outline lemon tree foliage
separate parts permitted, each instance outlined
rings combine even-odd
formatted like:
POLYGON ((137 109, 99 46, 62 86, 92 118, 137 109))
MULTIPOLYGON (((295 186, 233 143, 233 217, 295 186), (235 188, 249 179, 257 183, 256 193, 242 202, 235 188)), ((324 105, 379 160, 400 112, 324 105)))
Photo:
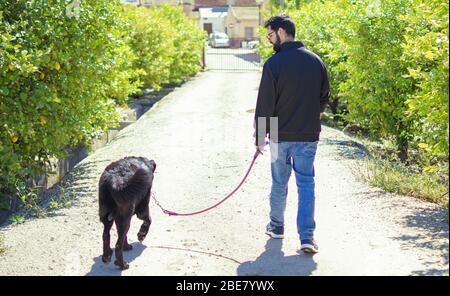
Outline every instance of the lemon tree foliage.
POLYGON ((177 8, 164 7, 160 9, 129 8, 121 5, 118 1, 102 0, 5 0, 0 2, 0 191, 2 195, 12 192, 32 174, 42 173, 45 165, 51 158, 66 156, 72 148, 82 145, 89 145, 90 141, 107 128, 116 124, 119 118, 115 107, 126 103, 129 95, 137 92, 144 84, 157 88, 166 83, 181 81, 200 70, 200 57, 203 44, 203 33, 177 8))
POLYGON ((428 165, 428 169, 433 169, 432 165, 442 159, 448 159, 448 137, 449 131, 448 102, 449 86, 448 82, 449 60, 449 40, 448 1, 431 0, 423 2, 415 0, 412 4, 412 9, 409 14, 400 17, 407 25, 405 31, 405 38, 402 43, 403 51, 401 62, 407 64, 408 72, 403 75, 414 83, 414 91, 408 94, 406 102, 406 115, 412 122, 411 128, 413 135, 412 142, 420 148, 428 165))
MULTIPOLYGON (((332 112, 352 124, 360 127, 375 139, 394 143, 401 160, 412 159, 420 163, 423 169, 432 171, 441 165, 448 166, 448 137, 449 133, 448 112, 448 2, 443 0, 365 0, 359 1, 347 0, 311 1, 289 0, 284 7, 272 6, 272 14, 283 12, 287 13, 295 20, 297 31, 297 39, 303 41, 307 47, 321 56, 327 66, 330 75, 332 94, 330 105, 332 112)), ((266 58, 272 53, 267 46, 261 45, 260 53, 266 58)), ((264 38, 265 30, 260 30, 260 37, 264 38)))
POLYGON ((200 70, 200 63, 204 41, 206 38, 206 33, 199 29, 195 22, 185 17, 182 8, 167 5, 163 5, 158 8, 154 7, 150 8, 130 6, 125 8, 125 15, 130 25, 130 46, 139 58, 134 62, 134 66, 144 71, 140 78, 145 84, 158 89, 164 84, 169 83, 179 83, 200 70))
POLYGON ((123 94, 122 86, 132 91, 133 87, 127 80, 128 73, 122 73, 122 67, 128 63, 126 58, 122 60, 125 64, 121 64, 115 52, 125 55, 129 54, 121 37, 125 25, 119 18, 119 7, 112 1, 82 1, 79 18, 66 15, 66 1, 37 1, 13 0, 0 2, 0 124, 1 128, 0 137, 0 187, 8 184, 17 177, 39 172, 51 156, 64 156, 66 147, 73 147, 91 138, 100 130, 107 128, 115 119, 114 108, 115 104, 108 94, 123 94))

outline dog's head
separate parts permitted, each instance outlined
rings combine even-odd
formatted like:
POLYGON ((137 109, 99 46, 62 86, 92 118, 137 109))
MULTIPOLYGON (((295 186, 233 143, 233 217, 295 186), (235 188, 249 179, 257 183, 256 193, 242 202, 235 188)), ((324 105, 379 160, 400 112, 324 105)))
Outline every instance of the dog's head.
POLYGON ((156 164, 154 160, 149 160, 147 164, 152 170, 154 172, 156 169, 156 164))
POLYGON ((149 168, 151 172, 154 172, 156 169, 156 164, 154 160, 150 160, 144 157, 141 157, 141 159, 145 165, 149 168))

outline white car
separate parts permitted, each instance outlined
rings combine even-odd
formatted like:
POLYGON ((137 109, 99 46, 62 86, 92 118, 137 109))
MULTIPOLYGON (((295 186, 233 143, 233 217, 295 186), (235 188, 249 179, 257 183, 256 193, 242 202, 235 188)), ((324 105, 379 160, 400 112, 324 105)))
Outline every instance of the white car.
POLYGON ((224 33, 216 32, 215 33, 211 33, 210 40, 210 45, 215 48, 220 47, 230 47, 230 41, 228 35, 224 33))
POLYGON ((253 49, 257 47, 259 43, 259 41, 255 40, 251 41, 250 40, 247 44, 247 47, 251 49, 253 49))

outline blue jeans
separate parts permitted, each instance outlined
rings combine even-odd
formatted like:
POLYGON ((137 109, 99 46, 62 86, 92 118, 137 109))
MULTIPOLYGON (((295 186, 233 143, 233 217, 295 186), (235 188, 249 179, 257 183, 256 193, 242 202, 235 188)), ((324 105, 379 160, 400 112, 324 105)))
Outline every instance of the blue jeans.
POLYGON ((288 192, 288 182, 293 168, 295 173, 298 195, 297 229, 301 240, 309 239, 313 239, 315 227, 314 213, 315 203, 314 162, 318 141, 314 142, 281 142, 277 143, 270 141, 272 186, 270 196, 270 223, 275 226, 284 226, 284 214, 286 206, 286 200, 288 192))

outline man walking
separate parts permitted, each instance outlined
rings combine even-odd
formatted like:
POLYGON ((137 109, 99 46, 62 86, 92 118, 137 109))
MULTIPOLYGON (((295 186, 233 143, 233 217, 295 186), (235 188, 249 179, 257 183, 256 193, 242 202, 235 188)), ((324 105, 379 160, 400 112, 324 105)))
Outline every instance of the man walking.
POLYGON ((301 250, 308 253, 318 253, 318 247, 314 239, 315 222, 314 217, 315 199, 314 184, 314 161, 321 128, 321 114, 324 110, 330 96, 329 82, 326 69, 320 57, 305 48, 301 42, 294 41, 295 35, 295 24, 288 15, 277 15, 270 18, 265 24, 268 40, 273 46, 275 53, 264 65, 259 90, 255 114, 255 132, 257 149, 263 151, 265 138, 268 133, 270 140, 272 185, 270 195, 270 221, 266 229, 266 233, 273 238, 284 238, 284 215, 288 190, 288 182, 293 168, 295 173, 298 195, 297 227, 301 244, 301 250))

